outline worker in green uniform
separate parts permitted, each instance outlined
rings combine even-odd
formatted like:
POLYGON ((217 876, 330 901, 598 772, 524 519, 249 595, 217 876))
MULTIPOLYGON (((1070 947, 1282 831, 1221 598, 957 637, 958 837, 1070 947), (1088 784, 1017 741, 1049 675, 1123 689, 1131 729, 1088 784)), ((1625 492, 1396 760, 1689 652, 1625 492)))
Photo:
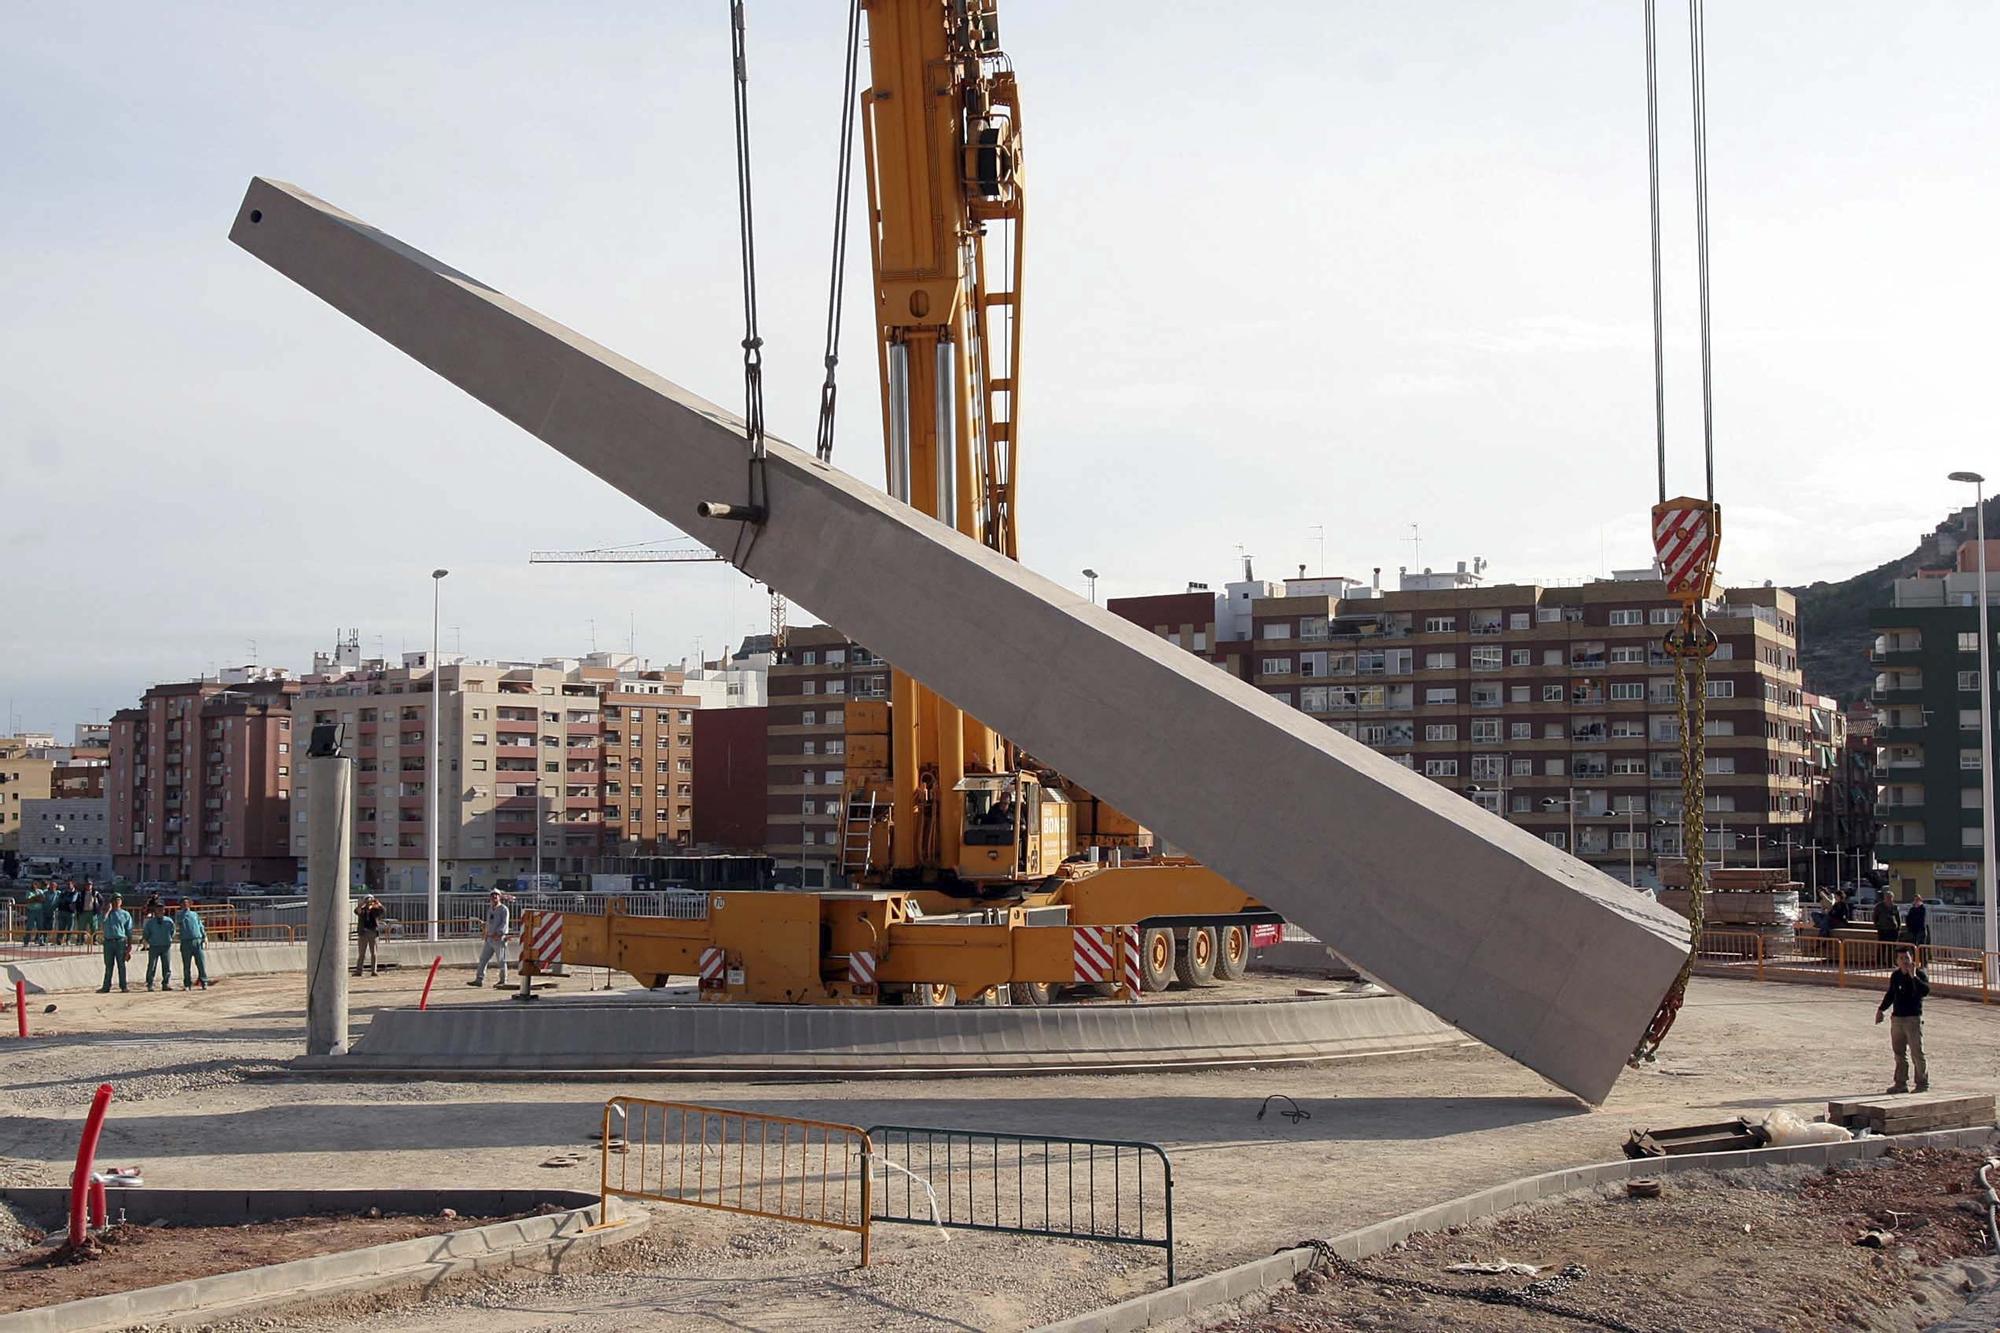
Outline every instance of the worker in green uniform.
POLYGON ((141 930, 147 950, 146 990, 153 991, 156 968, 160 974, 162 990, 171 991, 171 949, 175 935, 174 923, 156 900, 148 903, 141 930))
POLYGON ((25 945, 36 945, 42 927, 44 903, 43 887, 38 881, 31 885, 25 900, 26 930, 23 941, 25 945))
POLYGON ((109 911, 103 914, 101 937, 105 966, 103 983, 98 993, 109 993, 115 969, 121 993, 128 990, 127 965, 131 948, 134 923, 130 913, 124 909, 122 895, 113 895, 109 911))
POLYGON ((198 971, 200 987, 205 990, 208 986, 205 961, 205 927, 198 913, 187 899, 182 898, 176 918, 183 969, 183 990, 194 988, 198 971))

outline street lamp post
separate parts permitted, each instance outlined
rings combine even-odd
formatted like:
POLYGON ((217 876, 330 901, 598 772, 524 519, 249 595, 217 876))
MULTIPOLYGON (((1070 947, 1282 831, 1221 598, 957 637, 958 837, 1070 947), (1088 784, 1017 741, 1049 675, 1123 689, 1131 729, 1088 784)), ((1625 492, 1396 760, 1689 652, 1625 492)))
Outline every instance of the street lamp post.
POLYGON ((1982 897, 1984 922, 1983 941, 1988 983, 1995 979, 1996 963, 2000 963, 2000 894, 1996 894, 1996 865, 1992 727, 1993 721, 1991 646, 1988 603, 1988 568, 1983 519, 1983 476, 1977 472, 1963 471, 1950 473, 1950 480, 1974 485, 1977 544, 1977 582, 1981 721, 1982 897))
POLYGON ((1771 840, 1762 830, 1759 829, 1746 836, 1754 843, 1755 868, 1761 869, 1761 849, 1763 844, 1771 840))
POLYGON ((1568 851, 1573 857, 1579 855, 1576 843, 1575 814, 1576 802, 1574 786, 1569 786, 1567 790, 1567 798, 1544 798, 1541 805, 1546 809, 1566 807, 1568 820, 1568 851))
POLYGON ((429 941, 435 942, 440 938, 439 917, 440 911, 439 870, 440 842, 441 734, 443 722, 441 707, 441 664, 439 660, 439 635, 442 581, 450 571, 439 568, 432 571, 434 596, 433 619, 433 643, 430 661, 432 680, 432 704, 430 712, 430 752, 427 779, 428 807, 427 825, 428 857, 427 911, 429 941))

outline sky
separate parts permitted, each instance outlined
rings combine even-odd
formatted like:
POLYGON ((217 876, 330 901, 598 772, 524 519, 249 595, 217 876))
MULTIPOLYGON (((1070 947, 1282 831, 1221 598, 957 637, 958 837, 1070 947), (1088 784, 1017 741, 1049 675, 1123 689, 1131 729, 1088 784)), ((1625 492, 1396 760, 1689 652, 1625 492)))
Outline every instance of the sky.
MULTIPOLYGON (((7 5, 0 105, 0 724, 62 731, 135 702, 147 685, 251 661, 302 668, 346 626, 390 656, 429 645, 432 567, 444 566, 442 646, 477 657, 525 658, 629 647, 659 663, 714 654, 767 623, 764 593, 725 565, 530 566, 528 552, 671 538, 672 529, 226 243, 227 226, 253 173, 291 181, 722 404, 740 403, 740 324, 726 3, 181 4, 7 5)), ((1226 3, 1132 6, 1003 0, 1000 33, 1021 80, 1029 200, 1020 419, 1023 558, 1054 578, 1118 597, 1234 578, 1244 551, 1262 577, 1487 559, 1490 580, 1557 582, 1645 564, 1655 470, 1641 6, 1635 0, 1226 3)), ((1715 6, 1707 17, 1714 442, 1725 577, 1743 584, 1841 578, 1900 554, 1966 496, 1944 474, 1993 467, 2000 160, 2000 5, 1805 2, 1715 6)), ((833 206, 844 6, 829 0, 749 0, 751 107, 768 413, 774 435, 809 444, 816 410, 833 206)), ((1660 6, 1670 489, 1703 484, 1685 11, 1660 6)), ((879 484, 883 465, 863 248, 856 228, 835 463, 879 484)))

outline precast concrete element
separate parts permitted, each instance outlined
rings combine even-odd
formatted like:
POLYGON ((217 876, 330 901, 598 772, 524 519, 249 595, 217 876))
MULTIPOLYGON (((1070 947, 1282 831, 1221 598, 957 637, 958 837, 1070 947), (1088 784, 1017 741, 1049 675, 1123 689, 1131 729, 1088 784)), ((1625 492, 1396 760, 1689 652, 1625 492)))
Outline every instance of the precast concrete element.
MULTIPOLYGON (((211 982, 226 978, 305 971, 307 950, 303 943, 216 943, 211 940, 205 952, 211 982)), ((0 981, 24 980, 31 995, 97 988, 101 980, 101 957, 73 955, 0 964, 0 981)), ((411 993, 420 987, 423 970, 440 954, 449 967, 469 967, 475 963, 482 943, 473 938, 448 940, 433 944, 422 940, 385 942, 380 949, 383 965, 412 969, 411 993)))
POLYGON ((1069 1005, 932 1009, 657 1003, 560 997, 531 1007, 504 1003, 381 1011, 345 1057, 294 1062, 293 1068, 356 1072, 479 1071, 498 1074, 630 1071, 675 1072, 710 1076, 790 1074, 853 1077, 1159 1069, 1305 1062, 1434 1048, 1463 1042, 1461 1035, 1405 998, 1378 995, 1254 1002, 1069 1005))
POLYGON ((341 755, 317 755, 307 758, 310 775, 308 802, 307 1054, 322 1056, 344 1053, 348 1048, 349 1014, 346 948, 351 862, 350 795, 352 760, 341 755))
POLYGON ((735 416, 292 186, 253 179, 230 232, 233 242, 772 587, 816 612, 955 704, 1201 859, 1429 1010, 1591 1102, 1604 1098, 1689 949, 1687 922, 1612 879, 1217 668, 798 450, 771 440, 764 475, 769 520, 751 533, 735 521, 698 516, 699 502, 747 502, 745 432, 735 416))

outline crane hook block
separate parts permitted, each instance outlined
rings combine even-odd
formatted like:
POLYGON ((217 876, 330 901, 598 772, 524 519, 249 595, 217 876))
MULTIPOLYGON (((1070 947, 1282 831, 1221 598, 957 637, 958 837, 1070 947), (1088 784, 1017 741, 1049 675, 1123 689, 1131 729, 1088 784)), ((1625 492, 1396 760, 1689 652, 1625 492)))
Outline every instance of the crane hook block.
POLYGON ((1658 503, 1652 510, 1652 528, 1657 566, 1668 597, 1690 605, 1704 601, 1713 594, 1720 534, 1720 509, 1714 502, 1682 497, 1658 503))

